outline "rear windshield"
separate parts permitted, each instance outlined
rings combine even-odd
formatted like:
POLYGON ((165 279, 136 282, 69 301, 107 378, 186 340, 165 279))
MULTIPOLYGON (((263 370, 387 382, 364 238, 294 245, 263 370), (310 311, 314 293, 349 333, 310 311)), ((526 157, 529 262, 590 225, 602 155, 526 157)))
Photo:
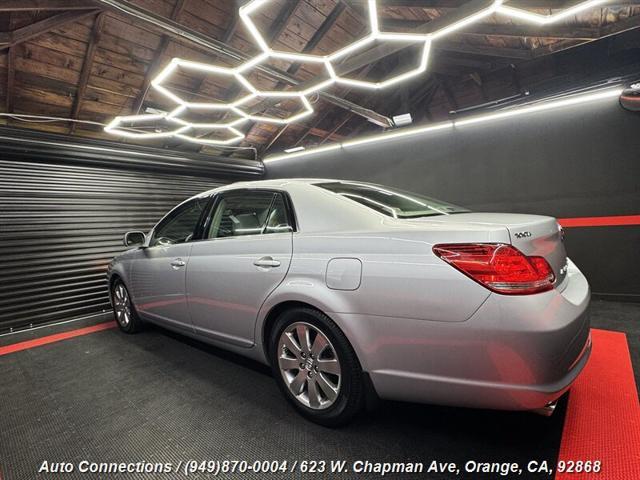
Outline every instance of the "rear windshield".
POLYGON ((315 184, 317 186, 343 196, 368 207, 380 213, 396 218, 413 218, 469 212, 469 210, 452 204, 413 193, 372 184, 341 182, 327 182, 315 184))

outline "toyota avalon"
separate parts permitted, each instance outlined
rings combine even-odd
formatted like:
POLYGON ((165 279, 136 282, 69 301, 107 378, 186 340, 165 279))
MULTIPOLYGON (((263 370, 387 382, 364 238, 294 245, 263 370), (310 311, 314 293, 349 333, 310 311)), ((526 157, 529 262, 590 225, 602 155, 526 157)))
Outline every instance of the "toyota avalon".
POLYGON ((175 207, 149 232, 128 232, 123 240, 130 249, 113 260, 108 273, 112 304, 120 330, 133 334, 147 321, 269 364, 282 393, 301 414, 317 423, 333 426, 348 422, 371 399, 378 398, 491 409, 528 410, 551 414, 556 400, 569 388, 587 362, 591 347, 588 310, 590 291, 586 278, 566 255, 562 229, 554 218, 527 214, 477 213, 433 198, 368 183, 322 179, 283 179, 232 184, 200 194, 175 207))

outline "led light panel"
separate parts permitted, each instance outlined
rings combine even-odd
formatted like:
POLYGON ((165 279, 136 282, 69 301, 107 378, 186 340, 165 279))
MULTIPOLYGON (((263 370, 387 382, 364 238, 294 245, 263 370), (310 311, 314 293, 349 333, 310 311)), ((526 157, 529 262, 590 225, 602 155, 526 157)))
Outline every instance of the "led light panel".
POLYGON ((142 114, 140 115, 116 116, 104 129, 105 132, 116 135, 129 138, 140 139, 165 138, 174 136, 187 130, 189 127, 180 124, 174 120, 168 120, 166 114, 142 114), (159 132, 145 132, 136 130, 135 124, 146 124, 151 127, 155 122, 158 126, 161 121, 175 124, 175 129, 159 132))
POLYGON ((240 141, 245 138, 244 134, 238 130, 232 127, 226 127, 223 129, 227 132, 231 133, 231 137, 224 139, 214 139, 198 138, 197 136, 189 135, 183 133, 179 133, 175 135, 175 136, 188 142, 194 143, 202 145, 227 145, 239 142, 240 141))
MULTIPOLYGON (((502 4, 504 0, 496 0, 487 7, 430 33, 402 32, 385 32, 380 30, 376 0, 367 0, 367 13, 369 24, 369 33, 338 50, 325 55, 286 52, 274 50, 269 46, 259 29, 252 20, 251 15, 274 0, 251 0, 239 9, 239 17, 262 52, 236 67, 227 67, 175 58, 152 80, 151 86, 176 106, 169 114, 120 116, 115 118, 105 127, 105 131, 111 134, 140 139, 176 136, 197 143, 213 145, 225 145, 243 140, 244 134, 234 128, 248 120, 279 124, 285 124, 297 121, 313 113, 313 109, 306 96, 337 83, 365 89, 383 89, 407 80, 427 71, 432 42, 479 21, 494 13, 542 25, 560 21, 588 9, 605 3, 611 0, 588 0, 561 11, 546 16, 502 4), (368 48, 375 42, 398 42, 421 44, 421 51, 416 67, 405 72, 376 82, 345 77, 337 74, 333 64, 347 56, 368 48), (242 86, 248 93, 229 102, 190 102, 168 88, 168 82, 178 69, 232 78, 242 86), (292 61, 321 64, 328 74, 328 78, 310 84, 306 82, 298 86, 288 86, 286 90, 260 90, 247 79, 247 73, 270 58, 292 61), (298 98, 303 108, 287 118, 251 114, 244 111, 242 107, 253 100, 263 97, 298 98), (192 123, 181 117, 189 108, 215 111, 226 110, 240 117, 232 121, 192 123), (226 140, 200 139, 185 134, 188 129, 223 129, 233 134, 226 140), (124 123, 132 124, 152 121, 173 123, 177 128, 160 132, 137 132, 134 127, 122 127, 124 123)), ((331 149, 336 147, 330 146, 323 148, 331 149)))

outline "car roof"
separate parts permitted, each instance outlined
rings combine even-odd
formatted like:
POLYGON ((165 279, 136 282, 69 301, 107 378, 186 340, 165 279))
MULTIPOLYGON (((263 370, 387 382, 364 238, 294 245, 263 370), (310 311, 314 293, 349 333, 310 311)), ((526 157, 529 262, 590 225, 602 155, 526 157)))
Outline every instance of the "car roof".
POLYGON ((279 179, 275 179, 251 181, 246 181, 236 182, 209 190, 199 195, 203 195, 225 190, 240 188, 281 188, 285 190, 287 186, 292 184, 301 185, 309 185, 318 183, 337 182, 360 183, 366 183, 348 180, 344 180, 321 178, 281 178, 279 179))

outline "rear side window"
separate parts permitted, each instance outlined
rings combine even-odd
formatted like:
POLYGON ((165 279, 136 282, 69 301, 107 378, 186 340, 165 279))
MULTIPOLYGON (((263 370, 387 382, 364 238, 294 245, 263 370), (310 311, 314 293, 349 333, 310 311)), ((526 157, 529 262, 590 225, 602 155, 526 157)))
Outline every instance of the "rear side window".
POLYGON ((274 233, 290 231, 290 222, 283 196, 278 193, 263 191, 243 191, 223 194, 216 204, 212 216, 207 233, 206 238, 220 238, 274 233))
POLYGON ((292 229, 292 224, 285 201, 283 194, 276 194, 272 208, 267 218, 264 234, 274 233, 279 233, 293 230, 292 229))
POLYGON ((208 200, 209 199, 205 197, 193 199, 179 206, 157 225, 154 231, 155 232, 149 246, 161 245, 166 246, 179 243, 183 243, 191 240, 200 218, 208 200))
POLYGON ((396 218, 416 218, 430 216, 469 212, 469 210, 443 201, 404 191, 372 184, 349 182, 327 182, 314 185, 325 189, 368 207, 380 213, 396 218))

